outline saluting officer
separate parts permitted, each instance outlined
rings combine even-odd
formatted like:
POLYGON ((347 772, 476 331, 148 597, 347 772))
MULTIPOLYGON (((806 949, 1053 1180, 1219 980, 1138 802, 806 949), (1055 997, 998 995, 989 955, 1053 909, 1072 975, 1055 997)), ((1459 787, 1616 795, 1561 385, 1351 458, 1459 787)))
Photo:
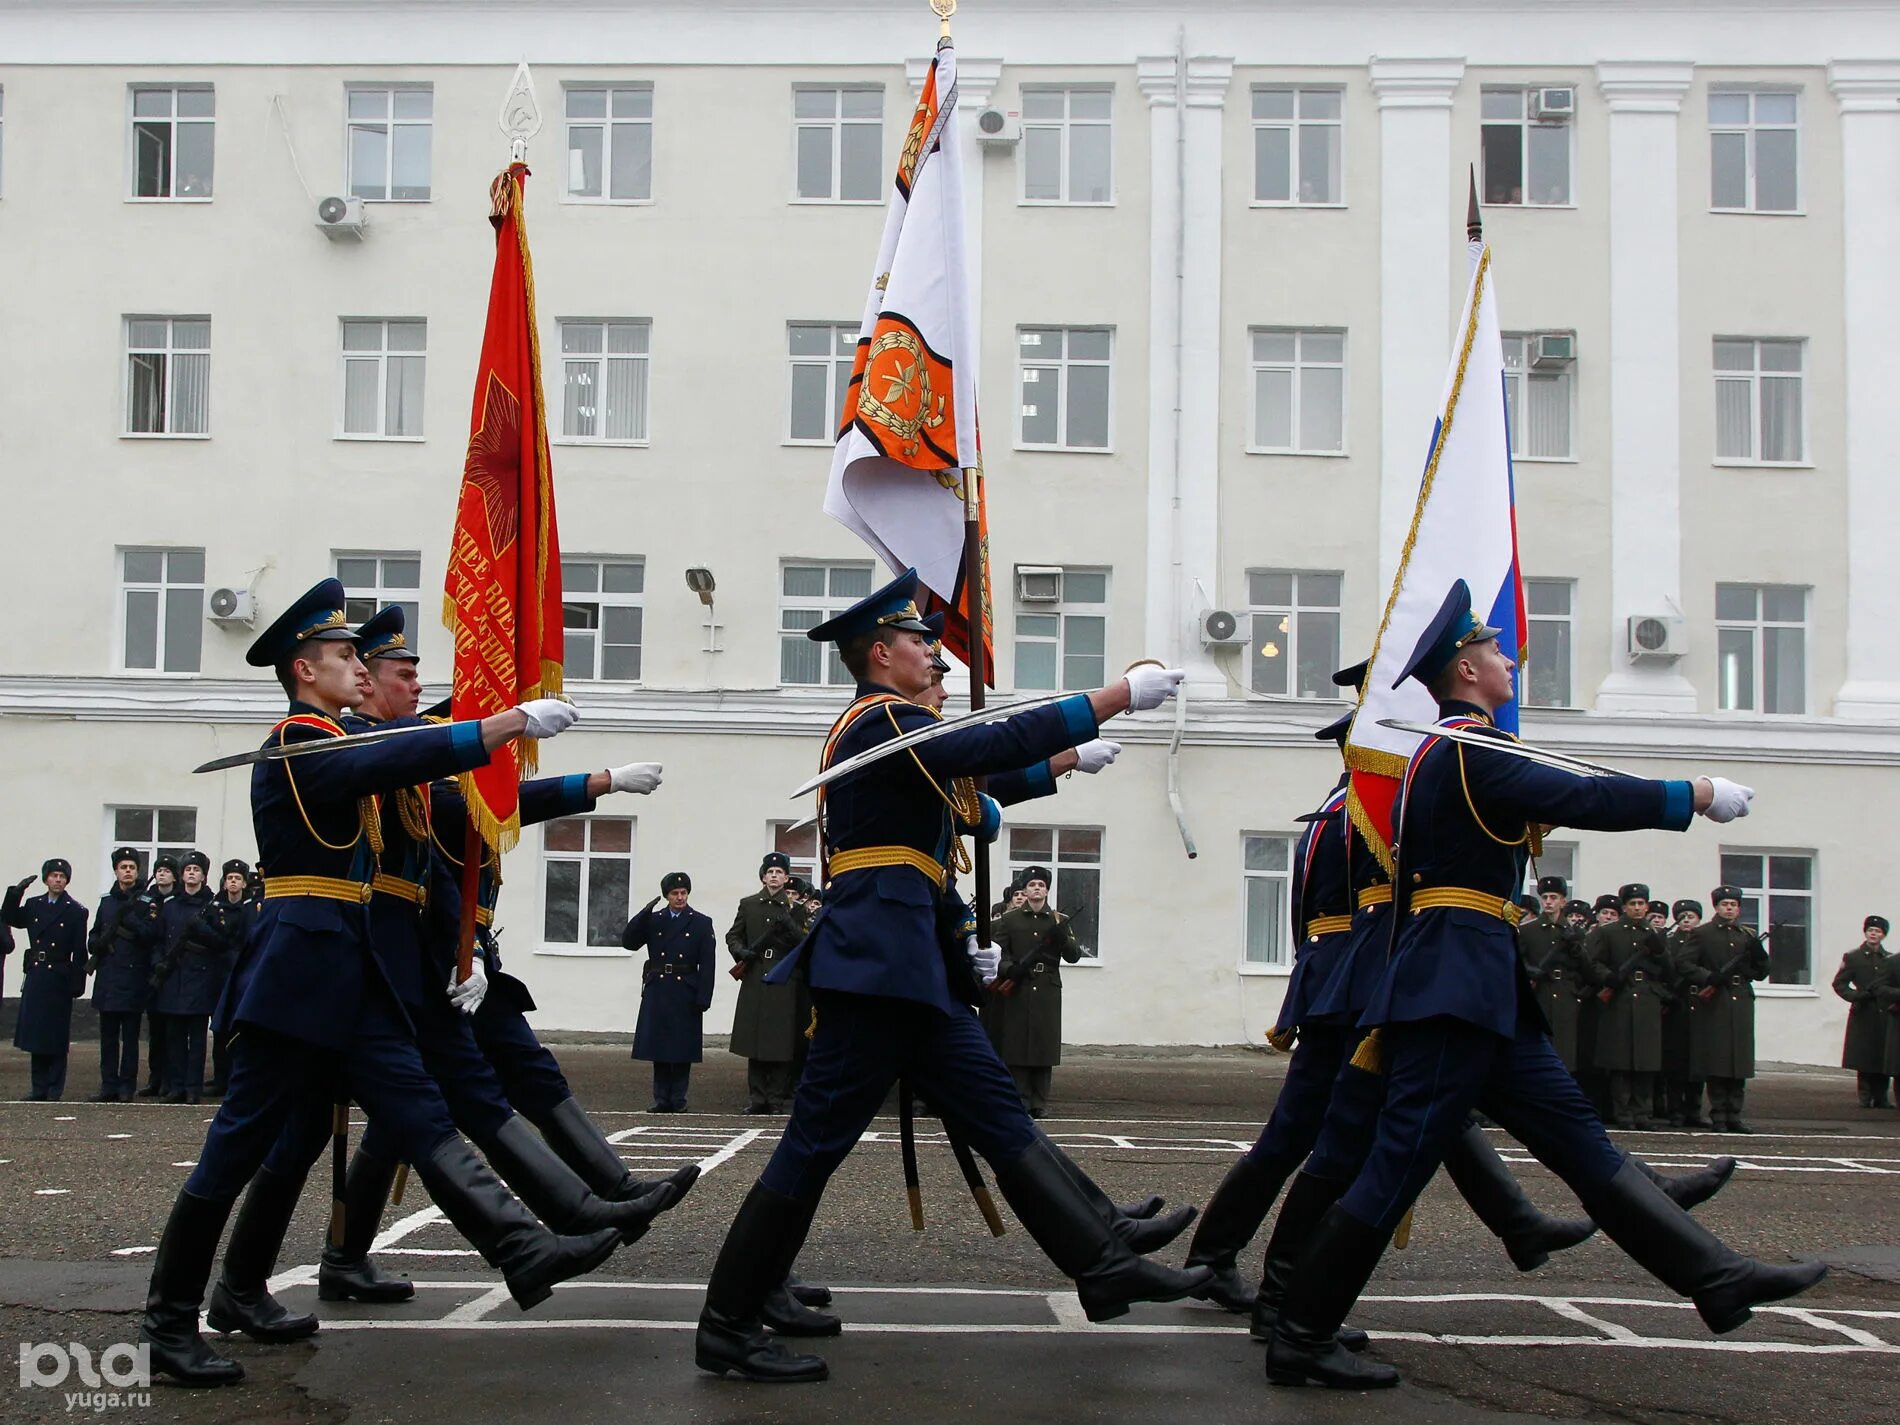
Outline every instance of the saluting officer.
POLYGON ((28 947, 23 959, 23 979, 14 1046, 30 1055, 31 1088, 26 1101, 58 1101, 63 1095, 70 1042, 72 1003, 85 989, 87 911, 66 892, 72 873, 67 859, 55 857, 43 863, 41 877, 47 890, 23 902, 24 891, 32 882, 30 875, 9 889, 0 903, 0 923, 28 931, 28 947))
POLYGON ((1685 938, 1678 953, 1680 966, 1691 995, 1690 1077, 1707 1081, 1711 1115, 1717 1126, 1734 1133, 1751 1133, 1742 1116, 1746 1080, 1755 1075, 1754 982, 1767 979, 1770 968, 1768 951, 1752 929, 1740 924, 1742 892, 1726 884, 1711 891, 1713 918, 1685 938))
POLYGON ((1623 912, 1621 920, 1595 928, 1586 943, 1600 1003, 1596 1031, 1596 1064, 1610 1075, 1613 1127, 1647 1129, 1654 1127, 1652 1108, 1655 1080, 1662 1067, 1662 1015, 1664 1005, 1674 997, 1667 983, 1671 968, 1662 936, 1648 924, 1649 891, 1646 885, 1630 882, 1618 893, 1623 912))
POLYGON ((149 951, 145 941, 145 926, 158 918, 158 900, 140 885, 139 854, 131 847, 118 847, 112 853, 114 883, 99 904, 88 939, 89 966, 94 972, 92 999, 99 1019, 101 1083, 93 1102, 130 1102, 138 1085, 139 1021, 148 996, 149 951))
POLYGON ((1540 876, 1537 889, 1542 913, 1520 924, 1517 931, 1518 946, 1531 984, 1548 1023, 1554 1047, 1573 1076, 1579 1073, 1578 1036, 1580 1002, 1590 996, 1582 935, 1569 924, 1565 913, 1568 888, 1563 876, 1540 876))
POLYGON ((993 924, 993 938, 1000 954, 998 981, 1012 983, 1016 988, 1004 1020, 999 1051, 1031 1116, 1040 1119, 1046 1110, 1054 1067, 1061 1063, 1062 1009, 1061 963, 1077 963, 1084 955, 1070 921, 1047 902, 1052 873, 1045 867, 1034 866, 1021 873, 1025 904, 1004 914, 993 924))
POLYGON ((748 1060, 746 1114, 771 1114, 788 1105, 793 1091, 793 1069, 808 1016, 801 1015, 801 987, 793 981, 767 983, 767 976, 803 938, 804 927, 791 910, 785 887, 790 873, 789 857, 777 851, 765 854, 757 871, 762 889, 741 899, 724 944, 734 960, 733 974, 742 979, 729 1044, 729 1051, 748 1060))
POLYGON ((629 952, 645 947, 648 955, 642 974, 641 997, 631 1057, 652 1062, 654 1100, 649 1111, 661 1113, 686 1112, 691 1066, 703 1057, 702 1019, 713 998, 716 968, 716 941, 712 919, 690 907, 691 878, 684 870, 665 874, 660 887, 667 906, 656 911, 659 899, 650 902, 628 922, 621 942, 629 952))
POLYGON ((1878 991, 1893 957, 1883 944, 1890 925, 1884 916, 1869 915, 1864 919, 1862 944, 1846 954, 1832 982, 1833 991, 1850 1005, 1842 1053, 1842 1066, 1856 1072, 1860 1108, 1889 1108, 1889 1070, 1885 1067, 1886 1018, 1879 1003, 1878 991))

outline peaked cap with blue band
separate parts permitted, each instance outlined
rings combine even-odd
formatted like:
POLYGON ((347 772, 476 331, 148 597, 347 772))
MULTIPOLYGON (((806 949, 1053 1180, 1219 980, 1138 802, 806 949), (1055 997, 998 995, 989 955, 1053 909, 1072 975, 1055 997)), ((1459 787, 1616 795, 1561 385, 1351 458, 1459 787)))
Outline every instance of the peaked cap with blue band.
POLYGON ((1337 670, 1330 676, 1335 686, 1351 689, 1355 695, 1363 689, 1369 667, 1369 660, 1363 660, 1348 667, 1337 670))
POLYGON ((345 618, 346 597, 343 585, 334 577, 319 582, 294 602, 247 649, 246 662, 253 667, 273 667, 294 656, 305 642, 320 640, 349 640, 355 637, 345 618))
POLYGON ((919 579, 915 569, 907 569, 889 584, 867 596, 839 614, 808 630, 805 637, 815 642, 829 642, 842 646, 854 639, 888 627, 936 636, 920 614, 916 602, 919 579))
POLYGON ((930 656, 932 668, 941 674, 947 674, 950 670, 950 665, 942 654, 942 644, 946 615, 945 611, 940 610, 927 616, 922 621, 927 627, 926 637, 931 646, 930 656))
POLYGON ((380 658, 419 662, 419 654, 406 642, 406 616, 400 604, 390 604, 381 609, 355 631, 359 657, 366 663, 373 659, 380 658))
POLYGON ((1334 742, 1343 748, 1356 713, 1356 709, 1342 715, 1331 723, 1315 732, 1314 736, 1317 740, 1334 742))
POLYGON ((1452 662, 1460 650, 1472 644, 1495 638, 1500 631, 1481 622, 1473 615, 1469 585, 1461 578, 1454 582, 1440 607, 1421 635, 1404 669, 1392 684, 1396 689, 1409 677, 1427 685, 1452 662))

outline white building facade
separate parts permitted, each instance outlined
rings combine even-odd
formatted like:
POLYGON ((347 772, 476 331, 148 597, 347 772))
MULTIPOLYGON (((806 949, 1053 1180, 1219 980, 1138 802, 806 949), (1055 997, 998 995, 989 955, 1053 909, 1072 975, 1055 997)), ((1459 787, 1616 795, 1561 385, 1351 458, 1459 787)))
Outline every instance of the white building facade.
MULTIPOLYGON (((1737 881, 1776 936, 1757 1021, 1763 1058, 1834 1062, 1846 1009, 1827 985, 1867 912, 1893 912, 1881 819, 1900 782, 1900 638, 1887 562, 1900 526, 1900 6, 1589 3, 970 3, 957 20, 968 221, 977 288, 1001 689, 1092 688, 1146 654, 1187 664, 1191 691, 1178 754, 1172 712, 1119 720, 1120 763, 1015 811, 996 868, 1047 862, 1094 955, 1068 975, 1066 1039, 1091 1043, 1258 1044, 1280 1005, 1293 944, 1285 908, 1290 844, 1338 766, 1310 734, 1342 711, 1326 674, 1368 647, 1409 518, 1462 287, 1466 174, 1475 166, 1508 343, 1522 567, 1531 584, 1531 738, 1654 775, 1720 771, 1759 789, 1752 818, 1677 835, 1552 835, 1543 860, 1587 898, 1634 879, 1673 899, 1737 881), (1203 641, 1209 611, 1238 614, 1236 641, 1203 641)), ((791 800, 847 690, 800 631, 882 579, 866 550, 820 512, 832 430, 888 181, 936 29, 924 2, 570 3, 12 3, 0 6, 0 480, 10 527, 0 581, 13 639, 0 669, 0 881, 67 855, 81 895, 104 889, 113 844, 251 856, 246 777, 188 769, 258 740, 281 699, 241 658, 253 630, 324 574, 343 578, 358 616, 391 599, 418 611, 425 680, 445 686, 449 646, 436 618, 492 255, 486 188, 508 153, 494 119, 517 59, 530 61, 546 124, 530 146, 529 218, 568 598, 569 686, 587 721, 545 751, 549 772, 660 760, 665 787, 526 834, 505 868, 503 950, 555 1027, 631 1030, 639 984, 619 928, 679 868, 722 929, 767 849, 811 856, 791 800), (685 585, 689 567, 716 577, 711 611, 685 585)), ((724 977, 706 1028, 724 1031, 736 991, 724 977)))

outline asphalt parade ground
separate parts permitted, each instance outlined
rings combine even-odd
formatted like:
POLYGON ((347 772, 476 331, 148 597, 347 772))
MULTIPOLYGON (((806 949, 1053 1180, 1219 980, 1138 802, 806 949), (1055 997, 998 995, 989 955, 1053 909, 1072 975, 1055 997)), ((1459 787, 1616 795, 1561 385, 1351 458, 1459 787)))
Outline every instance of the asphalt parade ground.
MULTIPOLYGON (((101 1400, 72 1373, 56 1388, 0 1365, 0 1421, 94 1418, 208 1422, 818 1422, 1010 1425, 1010 1421, 1397 1422, 1401 1425, 1558 1419, 1646 1422, 1900 1422, 1900 1113, 1858 1110, 1849 1073, 1771 1066, 1750 1087, 1751 1137, 1677 1131, 1621 1135, 1625 1146, 1669 1170, 1734 1152, 1743 1164, 1729 1187, 1697 1214, 1736 1247, 1770 1261, 1819 1256, 1835 1266, 1821 1286, 1722 1338, 1600 1236, 1521 1276, 1441 1177, 1421 1201, 1410 1248, 1388 1253, 1353 1319, 1406 1378, 1399 1390, 1364 1396, 1269 1388, 1243 1320, 1198 1304, 1140 1307, 1108 1326, 1087 1324, 1071 1290, 1013 1221, 999 1240, 983 1227, 931 1119, 920 1120, 927 1231, 913 1232, 904 1203, 895 1119, 880 1119, 832 1183, 798 1267, 803 1278, 833 1285, 845 1334, 816 1344, 832 1365, 829 1383, 773 1388, 711 1378, 691 1365, 691 1329, 723 1230, 778 1137, 780 1119, 743 1116, 743 1063, 716 1049, 694 1076, 690 1114, 647 1114, 648 1076, 619 1043, 556 1044, 575 1090, 637 1168, 702 1164, 699 1186, 643 1240, 526 1314, 415 1185, 385 1212, 377 1260, 416 1281, 416 1298, 397 1309, 316 1303, 316 1263, 329 1205, 327 1156, 314 1175, 272 1285, 291 1310, 317 1309, 324 1326, 313 1340, 282 1348, 217 1337, 249 1372, 243 1386, 199 1393, 163 1384, 101 1400)), ((91 1045, 76 1045, 67 1103, 24 1104, 25 1055, 0 1055, 0 1335, 13 1344, 80 1343, 93 1356, 132 1339, 158 1234, 213 1112, 208 1106, 88 1105, 91 1045)), ((1203 1203, 1270 1109, 1286 1060, 1242 1051, 1074 1050, 1058 1073, 1047 1130, 1115 1196, 1203 1203)), ((1494 1139, 1537 1203, 1562 1216, 1576 1211, 1563 1186, 1500 1133, 1494 1139)), ((1241 1261, 1256 1274, 1264 1234, 1241 1261)), ((1160 1258, 1182 1260, 1187 1233, 1160 1258)))

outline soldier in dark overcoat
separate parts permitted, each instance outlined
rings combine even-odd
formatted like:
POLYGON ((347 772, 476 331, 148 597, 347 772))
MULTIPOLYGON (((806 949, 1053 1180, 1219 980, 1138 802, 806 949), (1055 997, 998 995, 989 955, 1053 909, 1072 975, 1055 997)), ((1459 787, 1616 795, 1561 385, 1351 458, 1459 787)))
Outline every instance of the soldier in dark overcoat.
POLYGON ((167 1020, 151 1008, 150 968, 163 948, 163 905, 178 892, 179 865, 176 856, 163 853, 154 859, 152 875, 146 893, 152 906, 135 927, 143 957, 145 981, 142 985, 142 1011, 145 1023, 146 1061, 146 1084, 136 1092, 136 1097, 153 1098, 169 1093, 165 1082, 170 1066, 165 1033, 167 1020))
POLYGON ((1742 1118, 1745 1083, 1755 1074, 1754 983, 1768 978, 1770 967, 1768 952, 1754 930, 1740 923, 1742 893, 1738 887, 1725 885, 1710 892, 1714 916, 1685 940, 1679 959, 1680 969, 1691 988, 1691 1077, 1707 1081, 1711 1117, 1717 1126, 1738 1134, 1751 1131, 1742 1118))
POLYGON ((1591 996, 1581 933, 1569 925, 1564 914, 1568 888, 1561 876, 1542 876, 1537 884, 1542 913, 1519 924, 1517 931, 1519 951, 1534 992, 1548 1022, 1553 1043, 1566 1067, 1575 1075, 1580 1069, 1578 1033, 1581 1001, 1591 996))
POLYGON ((1850 1005, 1842 1053, 1842 1067, 1856 1071, 1859 1103, 1862 1108, 1888 1108, 1890 1074, 1885 1065, 1886 1018, 1879 1003, 1878 990, 1893 956, 1882 943, 1890 927, 1885 917, 1869 914, 1863 924, 1863 943, 1846 954, 1832 982, 1833 991, 1850 1005))
POLYGON ((0 905, 0 920, 10 927, 27 931, 28 944, 22 960, 23 979, 14 1046, 31 1056, 31 1087, 27 1101, 58 1101, 63 1095, 70 1042, 72 1003, 85 989, 87 911, 66 893, 71 875, 70 863, 63 858, 51 858, 43 864, 41 876, 47 889, 41 895, 22 900, 31 876, 10 887, 0 905))
POLYGON ((1618 897, 1624 913, 1618 921, 1594 928, 1586 942, 1601 1007, 1597 1014, 1596 1064, 1609 1074, 1613 1108, 1611 1127, 1653 1128, 1651 1109, 1655 1077, 1662 1067, 1663 1007, 1674 997, 1667 984, 1671 970, 1662 935, 1648 924, 1649 888, 1636 882, 1622 887, 1618 897))
POLYGON ((809 1017, 800 1018, 801 1003, 806 1003, 799 984, 792 980, 767 982, 767 977, 803 938, 805 925, 792 913, 785 887, 791 870, 788 856, 773 851, 764 857, 759 868, 760 890, 742 899, 724 942, 734 962, 733 974, 742 980, 729 1045, 730 1051, 747 1059, 748 1114, 774 1114, 790 1104, 799 1041, 809 1017))
POLYGON ((171 1103, 201 1102, 209 1022, 226 979, 226 945, 210 925, 207 914, 216 896, 207 881, 210 863, 204 852, 193 850, 181 859, 180 892, 165 903, 161 916, 161 939, 151 972, 151 1011, 165 1026, 167 1065, 161 1077, 171 1103))
POLYGON ((659 897, 649 903, 628 922, 621 944, 630 951, 647 949, 632 1057, 653 1063, 654 1096, 650 1111, 665 1113, 686 1111, 691 1066, 703 1058, 702 1019, 713 998, 716 968, 716 938, 712 920, 689 906, 691 879, 684 871, 669 872, 660 883, 666 905, 658 910, 659 897))
POLYGON ((1681 962, 1687 939, 1702 923, 1703 907, 1699 901, 1686 898, 1672 904, 1673 926, 1663 935, 1672 968, 1671 988, 1676 998, 1664 1010, 1663 1117, 1672 1125, 1693 1128, 1709 1127, 1709 1121, 1702 1113, 1705 1084, 1691 1072, 1691 1051, 1692 999, 1697 988, 1682 971, 1681 962))
POLYGON ((1078 963, 1083 954, 1071 922, 1047 902, 1051 875, 1046 867, 1030 867, 1022 873, 1023 906, 1006 913, 994 924, 993 935, 1001 955, 998 979, 1016 985, 1001 1031, 999 1050, 1032 1117, 1041 1118, 1045 1112, 1054 1068, 1061 1062, 1062 1004, 1061 963, 1078 963))
POLYGON ((138 1085, 139 1021, 148 997, 149 951, 146 936, 160 914, 157 893, 141 885, 139 854, 131 847, 118 847, 112 853, 114 884, 99 903, 88 938, 88 966, 94 973, 92 999, 99 1020, 101 1085, 92 1102, 130 1102, 138 1085))

